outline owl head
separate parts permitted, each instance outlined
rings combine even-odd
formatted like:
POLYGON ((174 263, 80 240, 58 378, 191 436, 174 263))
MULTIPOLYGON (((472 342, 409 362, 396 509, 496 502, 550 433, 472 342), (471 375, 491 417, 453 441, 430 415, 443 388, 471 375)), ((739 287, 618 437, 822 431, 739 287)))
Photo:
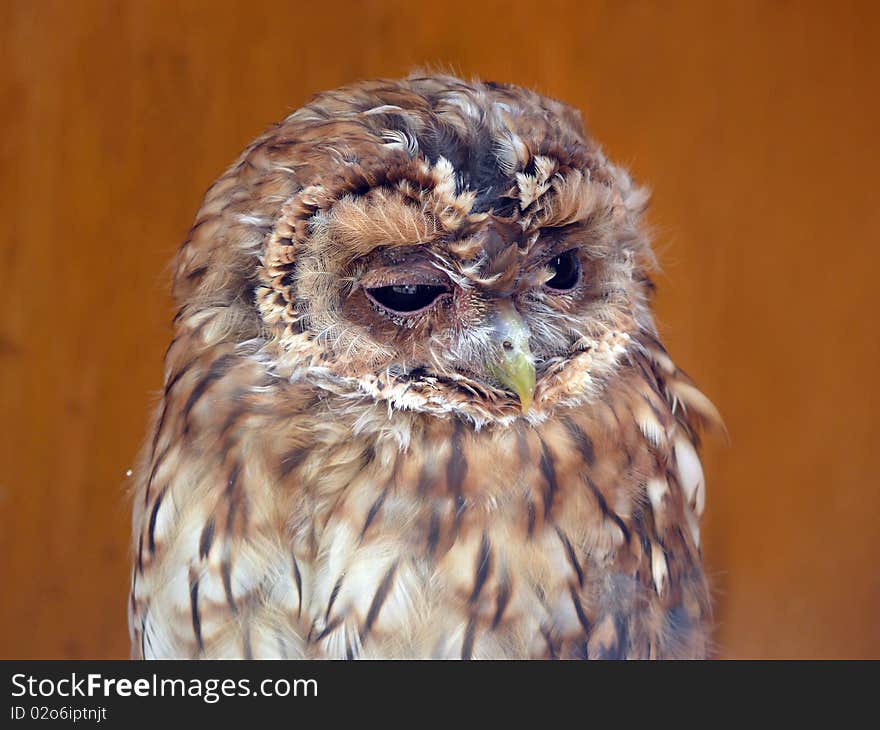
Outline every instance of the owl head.
POLYGON ((627 174, 606 159, 571 107, 516 86, 463 81, 447 76, 428 76, 364 82, 321 94, 256 140, 212 187, 179 255, 174 289, 181 305, 178 327, 201 328, 205 347, 233 341, 263 360, 274 377, 307 381, 346 398, 379 401, 394 409, 468 418, 476 424, 543 418, 554 409, 586 402, 614 373, 633 340, 654 330, 649 310, 651 250, 638 222, 648 196, 633 186, 627 174))

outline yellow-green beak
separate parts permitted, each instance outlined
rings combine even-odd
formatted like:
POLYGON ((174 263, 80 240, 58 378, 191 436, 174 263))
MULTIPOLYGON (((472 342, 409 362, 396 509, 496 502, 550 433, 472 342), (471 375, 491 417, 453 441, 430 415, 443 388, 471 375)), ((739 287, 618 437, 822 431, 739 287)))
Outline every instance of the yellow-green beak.
POLYGON ((511 304, 507 303, 495 314, 494 328, 497 334, 497 347, 492 358, 486 364, 486 368, 502 385, 516 393, 520 401, 522 412, 527 413, 532 405, 535 386, 535 372, 534 359, 529 348, 529 329, 516 310, 511 304))

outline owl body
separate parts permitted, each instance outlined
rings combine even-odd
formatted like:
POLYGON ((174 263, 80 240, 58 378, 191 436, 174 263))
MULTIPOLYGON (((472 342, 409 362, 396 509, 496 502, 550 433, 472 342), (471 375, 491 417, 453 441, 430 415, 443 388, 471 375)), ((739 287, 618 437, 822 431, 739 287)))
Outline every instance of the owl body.
POLYGON ((133 528, 135 555, 130 610, 133 655, 141 657, 436 658, 649 658, 705 656, 711 610, 699 551, 699 521, 706 497, 696 429, 718 416, 660 344, 650 316, 649 248, 637 220, 646 198, 590 141, 572 109, 519 88, 426 77, 362 83, 318 97, 251 145, 210 191, 176 262, 176 336, 166 356, 165 391, 137 475, 133 528))

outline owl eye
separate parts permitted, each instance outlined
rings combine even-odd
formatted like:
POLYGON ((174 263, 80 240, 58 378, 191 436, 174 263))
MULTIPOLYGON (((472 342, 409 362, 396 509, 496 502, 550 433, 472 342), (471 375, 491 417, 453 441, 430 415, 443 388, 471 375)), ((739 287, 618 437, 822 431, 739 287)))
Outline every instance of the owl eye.
POLYGON ((448 291, 446 287, 438 285, 412 284, 399 284, 366 289, 366 294, 373 302, 392 313, 399 314, 412 314, 426 309, 435 303, 437 299, 448 291))
POLYGON ((580 263, 575 250, 569 250, 555 257, 549 261, 548 266, 555 273, 550 279, 545 282, 545 286, 553 290, 560 291, 566 291, 570 290, 578 283, 580 276, 580 263))

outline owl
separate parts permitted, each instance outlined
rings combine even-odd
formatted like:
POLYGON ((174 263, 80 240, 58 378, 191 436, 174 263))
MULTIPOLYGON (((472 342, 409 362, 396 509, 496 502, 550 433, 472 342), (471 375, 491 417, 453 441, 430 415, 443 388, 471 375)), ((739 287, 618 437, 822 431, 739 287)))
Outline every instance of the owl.
POLYGON ((253 142, 209 190, 174 264, 175 333, 165 358, 164 391, 134 478, 133 559, 129 612, 132 655, 147 658, 695 658, 708 652, 712 607, 701 561, 699 524, 706 500, 698 433, 719 421, 717 411, 667 355, 651 317, 653 255, 640 218, 649 196, 603 154, 572 107, 517 86, 418 74, 407 79, 365 81, 320 94, 253 142))

